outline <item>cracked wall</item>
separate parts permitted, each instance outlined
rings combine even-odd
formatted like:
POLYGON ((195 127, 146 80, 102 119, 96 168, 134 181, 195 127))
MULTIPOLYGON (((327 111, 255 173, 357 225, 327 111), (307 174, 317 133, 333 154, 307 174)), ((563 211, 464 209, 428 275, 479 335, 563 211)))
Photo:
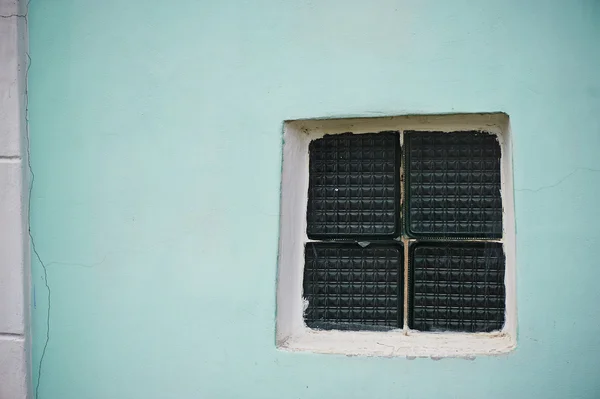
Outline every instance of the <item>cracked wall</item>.
POLYGON ((598 379, 600 336, 597 249, 599 245, 600 149, 600 46, 600 7, 597 1, 441 1, 383 0, 371 2, 345 1, 166 2, 155 0, 106 1, 32 0, 29 15, 32 62, 29 77, 30 99, 31 165, 36 177, 31 197, 32 234, 39 257, 32 260, 33 383, 38 399, 289 398, 569 398, 597 398, 600 391, 598 379), (511 355, 471 360, 391 359, 288 353, 275 349, 275 293, 283 120, 307 118, 497 111, 511 114, 517 243, 518 347, 511 355))

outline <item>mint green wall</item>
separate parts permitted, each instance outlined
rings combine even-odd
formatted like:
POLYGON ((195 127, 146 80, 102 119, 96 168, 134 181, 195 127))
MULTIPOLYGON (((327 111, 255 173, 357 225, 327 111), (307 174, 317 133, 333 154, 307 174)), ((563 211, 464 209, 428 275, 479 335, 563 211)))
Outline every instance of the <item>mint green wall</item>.
MULTIPOLYGON (((595 0, 545 1, 415 1, 284 1, 32 0, 30 14, 30 106, 31 154, 35 178, 32 202, 32 231, 39 253, 46 264, 51 295, 50 338, 41 373, 39 399, 286 398, 600 398, 600 227, 600 2, 595 0), (392 359, 281 353, 274 347, 275 291, 283 120, 292 118, 504 110, 510 114, 514 139, 514 169, 516 190, 519 332, 517 351, 507 356, 466 360, 392 359)), ((46 336, 47 294, 40 263, 33 262, 33 383, 46 336)))

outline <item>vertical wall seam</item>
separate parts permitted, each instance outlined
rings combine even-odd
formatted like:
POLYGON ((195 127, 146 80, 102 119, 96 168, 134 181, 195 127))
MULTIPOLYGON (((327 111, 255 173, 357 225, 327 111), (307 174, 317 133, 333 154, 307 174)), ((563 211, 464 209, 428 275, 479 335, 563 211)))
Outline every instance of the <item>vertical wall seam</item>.
MULTIPOLYGON (((31 194, 33 182, 33 178, 30 179, 27 173, 32 174, 30 151, 29 122, 29 94, 28 89, 29 79, 29 72, 31 64, 31 58, 29 52, 29 19, 28 19, 30 0, 27 0, 23 13, 18 15, 19 18, 23 18, 24 24, 23 42, 19 52, 19 58, 26 63, 22 90, 24 90, 24 126, 21 126, 21 134, 25 139, 25 149, 26 163, 28 167, 28 171, 23 170, 22 174, 23 182, 23 187, 27 187, 27 195, 26 206, 24 210, 26 215, 25 219, 26 223, 27 235, 23 237, 24 245, 24 268, 29 271, 23 275, 29 280, 25 282, 27 298, 25 302, 27 305, 26 313, 28 316, 25 332, 27 356, 28 363, 26 369, 27 393, 27 397, 31 399, 32 393, 32 351, 33 344, 31 327, 32 311, 29 298, 30 294, 31 278, 32 274, 31 269, 31 258, 30 254, 32 241, 31 228, 31 194)), ((19 0, 20 6, 24 0, 19 0)), ((20 155, 23 156, 22 150, 20 155)))
MULTIPOLYGON (((27 235, 28 239, 27 244, 27 253, 28 265, 31 269, 31 251, 42 267, 43 271, 43 278, 47 293, 46 335, 41 355, 37 367, 37 379, 35 387, 33 391, 33 396, 38 399, 43 364, 50 338, 50 317, 51 295, 46 266, 37 250, 31 227, 31 204, 35 178, 35 174, 32 167, 31 156, 31 146, 29 124, 29 73, 32 62, 29 51, 28 36, 25 43, 26 49, 23 54, 27 57, 24 84, 25 112, 25 124, 24 133, 28 172, 29 174, 27 196, 27 235)), ((27 368, 29 375, 28 381, 29 391, 28 397, 30 397, 33 382, 32 346, 32 340, 30 339, 28 344, 30 351, 30 366, 27 368)), ((27 0, 23 16, 25 21, 26 35, 28 35, 29 21, 28 17, 29 13, 29 8, 31 0, 27 0)), ((30 326, 30 337, 32 336, 30 326)))

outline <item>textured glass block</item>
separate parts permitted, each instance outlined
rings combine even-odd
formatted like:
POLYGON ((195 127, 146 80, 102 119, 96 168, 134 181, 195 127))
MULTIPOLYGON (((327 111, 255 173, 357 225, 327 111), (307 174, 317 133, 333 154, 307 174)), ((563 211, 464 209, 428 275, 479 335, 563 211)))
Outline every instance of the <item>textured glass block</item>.
POLYGON ((383 132, 379 133, 327 135, 310 143, 309 150, 309 185, 307 219, 307 233, 309 238, 317 239, 356 238, 392 238, 400 235, 400 149, 398 132, 383 132))
POLYGON ((407 193, 406 230, 411 237, 499 238, 502 236, 502 214, 500 157, 501 153, 499 142, 495 136, 480 132, 407 132, 405 136, 406 177, 407 193))
POLYGON ((403 320, 403 247, 397 244, 383 245, 372 244, 364 248, 357 244, 315 243, 307 243, 305 248, 304 289, 304 298, 309 302, 305 314, 305 321, 308 327, 320 329, 359 330, 387 330, 395 328, 402 328, 403 320))
POLYGON ((501 243, 422 243, 414 245, 411 249, 409 291, 409 327, 421 331, 443 331, 488 332, 502 329, 505 319, 505 287, 504 283, 505 257, 501 243))

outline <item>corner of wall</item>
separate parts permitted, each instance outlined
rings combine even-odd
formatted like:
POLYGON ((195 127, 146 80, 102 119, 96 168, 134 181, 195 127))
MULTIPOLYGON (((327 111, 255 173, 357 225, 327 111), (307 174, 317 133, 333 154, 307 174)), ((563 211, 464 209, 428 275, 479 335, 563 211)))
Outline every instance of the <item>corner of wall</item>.
POLYGON ((30 305, 30 285, 28 217, 28 166, 27 150, 28 146, 27 113, 27 70, 28 66, 27 13, 27 0, 0 0, 0 218, 3 222, 0 228, 0 307, 0 398, 26 399, 31 397, 30 366, 30 305))

